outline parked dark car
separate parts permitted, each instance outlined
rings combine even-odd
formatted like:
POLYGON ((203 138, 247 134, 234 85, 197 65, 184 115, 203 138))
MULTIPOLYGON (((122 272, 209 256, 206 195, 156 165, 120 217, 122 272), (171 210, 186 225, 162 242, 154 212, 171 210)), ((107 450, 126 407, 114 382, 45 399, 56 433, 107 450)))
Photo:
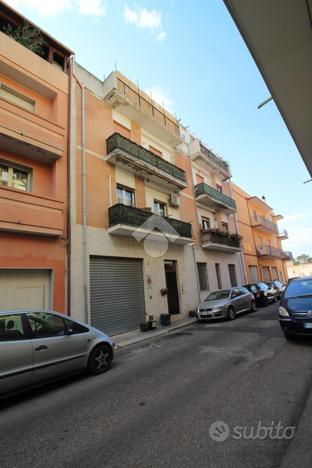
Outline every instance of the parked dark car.
POLYGON ((312 335, 312 276, 307 277, 297 278, 289 282, 282 297, 279 309, 279 319, 280 325, 286 338, 290 339, 297 335, 312 335))
POLYGON ((277 280, 272 280, 274 281, 266 282, 265 283, 268 287, 275 294, 277 299, 280 300, 281 298, 281 296, 285 288, 283 284, 277 280))
POLYGON ((256 305, 263 306, 267 307, 266 306, 270 303, 277 302, 276 294, 272 291, 269 288, 265 283, 260 282, 258 283, 248 284, 243 286, 253 293, 254 296, 256 301, 256 305))

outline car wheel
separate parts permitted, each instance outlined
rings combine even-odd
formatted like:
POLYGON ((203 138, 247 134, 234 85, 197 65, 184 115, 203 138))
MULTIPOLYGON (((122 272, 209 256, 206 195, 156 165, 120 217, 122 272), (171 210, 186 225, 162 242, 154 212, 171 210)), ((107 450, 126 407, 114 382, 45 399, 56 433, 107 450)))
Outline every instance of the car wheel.
POLYGON ((277 297, 275 294, 273 302, 276 303, 277 303, 277 297))
POLYGON ((236 313, 233 307, 229 307, 228 310, 227 316, 228 320, 234 320, 236 317, 236 313))
POLYGON ((257 310, 255 301, 253 300, 252 299, 251 304, 250 311, 253 312, 255 312, 257 310))
POLYGON ((88 371, 93 374, 100 374, 108 371, 111 366, 112 358, 112 352, 109 346, 105 344, 100 344, 92 351, 89 358, 88 367, 88 371))

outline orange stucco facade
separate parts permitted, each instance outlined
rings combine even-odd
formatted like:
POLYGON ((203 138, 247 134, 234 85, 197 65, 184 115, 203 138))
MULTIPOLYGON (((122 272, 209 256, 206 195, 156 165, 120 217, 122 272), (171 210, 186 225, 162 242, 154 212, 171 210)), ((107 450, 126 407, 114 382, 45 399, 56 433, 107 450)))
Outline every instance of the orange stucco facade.
POLYGON ((286 264, 286 258, 284 258, 284 254, 276 220, 276 216, 270 206, 266 203, 265 199, 261 199, 251 196, 242 189, 236 185, 232 183, 232 193, 236 202, 237 212, 237 217, 239 228, 239 232, 242 237, 243 256, 245 267, 245 272, 248 283, 259 281, 269 281, 274 279, 278 279, 282 282, 286 282, 288 278, 286 264))
MULTIPOLYGON (((47 302, 42 303, 42 298, 29 294, 29 305, 50 307, 62 312, 66 312, 67 212, 67 153, 68 131, 68 74, 32 52, 1 32, 0 33, 0 90, 5 89, 7 93, 0 93, 0 166, 1 170, 0 191, 0 268, 3 274, 7 270, 15 270, 30 275, 32 271, 49 272, 49 284, 43 286, 49 288, 49 292, 44 291, 47 302), (21 173, 26 181, 23 188, 14 183, 14 176, 21 173)), ((38 289, 35 283, 33 289, 38 289)))

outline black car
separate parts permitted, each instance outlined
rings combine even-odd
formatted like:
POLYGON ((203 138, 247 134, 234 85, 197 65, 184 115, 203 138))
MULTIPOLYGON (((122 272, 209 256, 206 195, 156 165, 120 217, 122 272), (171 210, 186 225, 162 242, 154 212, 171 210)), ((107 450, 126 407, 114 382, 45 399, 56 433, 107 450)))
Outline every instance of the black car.
POLYGON ((289 339, 297 335, 312 335, 312 276, 304 277, 293 279, 287 286, 282 297, 279 309, 279 322, 286 338, 289 339))
POLYGON ((277 298, 275 293, 271 290, 269 288, 265 283, 261 282, 258 283, 248 284, 243 286, 253 293, 254 296, 256 301, 256 305, 263 306, 267 307, 266 306, 270 303, 277 302, 277 298))

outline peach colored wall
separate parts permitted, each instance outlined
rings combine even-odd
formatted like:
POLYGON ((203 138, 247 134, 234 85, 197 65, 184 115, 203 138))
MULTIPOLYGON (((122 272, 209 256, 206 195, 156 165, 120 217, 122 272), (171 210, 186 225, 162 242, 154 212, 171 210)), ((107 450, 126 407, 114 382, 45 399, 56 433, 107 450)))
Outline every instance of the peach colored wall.
POLYGON ((135 186, 136 202, 136 206, 139 208, 145 208, 146 206, 146 199, 145 190, 144 179, 138 176, 135 176, 135 186))
POLYGON ((270 269, 271 279, 275 279, 272 267, 276 267, 281 280, 286 281, 287 277, 285 265, 285 261, 278 259, 266 259, 257 256, 257 251, 256 249, 259 244, 266 245, 270 245, 273 247, 282 248, 281 243, 275 234, 270 234, 259 230, 251 226, 251 218, 253 215, 253 208, 259 216, 263 216, 269 219, 272 219, 271 212, 266 209, 258 206, 253 201, 247 200, 251 196, 236 185, 232 183, 232 194, 236 202, 237 210, 237 215, 240 235, 243 237, 243 256, 248 278, 248 282, 252 280, 249 271, 249 265, 257 266, 258 268, 259 279, 263 280, 262 266, 268 266, 270 269))
POLYGON ((33 268, 53 270, 54 289, 53 293, 55 310, 66 312, 66 289, 67 227, 67 133, 68 111, 68 75, 53 66, 4 34, 0 32, 0 54, 1 70, 0 81, 19 92, 35 100, 35 111, 31 112, 0 97, 0 132, 18 141, 21 149, 26 142, 42 150, 43 158, 45 150, 53 153, 57 159, 52 162, 48 160, 40 162, 29 157, 12 154, 0 147, 0 158, 32 169, 32 186, 29 192, 0 187, 2 207, 1 211, 0 250, 0 266, 12 268, 33 268), (39 232, 52 232, 60 237, 42 237, 39 232), (31 229, 32 235, 22 233, 21 229, 31 229), (9 232, 2 231, 8 228, 9 232), (14 230, 20 231, 17 235, 14 230))

